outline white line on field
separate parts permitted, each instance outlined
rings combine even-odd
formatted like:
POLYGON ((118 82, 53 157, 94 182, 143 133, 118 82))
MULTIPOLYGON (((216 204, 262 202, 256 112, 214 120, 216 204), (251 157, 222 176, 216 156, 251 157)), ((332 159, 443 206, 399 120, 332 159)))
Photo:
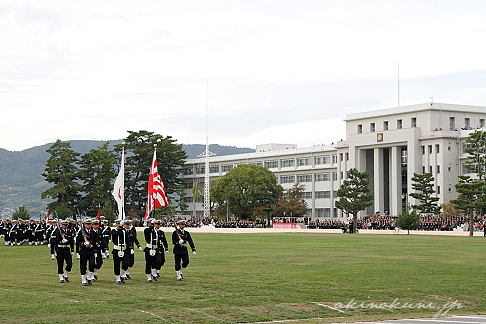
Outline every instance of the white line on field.
POLYGON ((269 321, 261 322, 242 323, 238 323, 240 324, 260 324, 277 323, 283 323, 292 322, 305 321, 318 320, 322 320, 325 318, 316 317, 314 318, 298 319, 280 320, 269 321))
POLYGON ((345 312, 339 309, 329 306, 328 305, 316 302, 312 302, 315 304, 321 306, 326 307, 333 310, 337 311, 341 313, 345 313, 345 312))
POLYGON ((1 289, 7 291, 15 292, 20 293, 32 295, 37 295, 35 296, 39 295, 36 293, 28 292, 17 290, 10 289, 4 288, 0 288, 1 289))

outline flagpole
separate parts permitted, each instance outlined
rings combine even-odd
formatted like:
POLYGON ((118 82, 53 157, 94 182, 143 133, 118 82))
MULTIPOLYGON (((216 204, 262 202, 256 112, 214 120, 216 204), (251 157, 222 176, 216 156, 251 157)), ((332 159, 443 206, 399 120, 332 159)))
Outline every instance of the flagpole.
POLYGON ((122 194, 121 196, 122 200, 122 209, 121 207, 122 215, 122 220, 125 220, 125 216, 124 195, 124 148, 126 144, 126 142, 122 142, 122 159, 123 171, 122 192, 121 190, 122 194))

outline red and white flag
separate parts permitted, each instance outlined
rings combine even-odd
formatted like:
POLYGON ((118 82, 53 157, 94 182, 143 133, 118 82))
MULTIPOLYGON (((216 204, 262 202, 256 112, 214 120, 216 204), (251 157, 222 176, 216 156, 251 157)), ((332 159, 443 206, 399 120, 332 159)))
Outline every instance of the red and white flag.
POLYGON ((160 176, 157 169, 157 164, 156 151, 154 151, 153 157, 153 161, 150 170, 149 180, 148 187, 148 196, 146 212, 144 219, 145 221, 152 211, 156 208, 162 206, 167 206, 168 204, 167 202, 166 191, 160 176))
POLYGON ((117 177, 114 184, 114 188, 112 194, 118 206, 118 220, 121 220, 125 218, 124 215, 124 148, 123 146, 122 153, 121 164, 118 176, 117 177))

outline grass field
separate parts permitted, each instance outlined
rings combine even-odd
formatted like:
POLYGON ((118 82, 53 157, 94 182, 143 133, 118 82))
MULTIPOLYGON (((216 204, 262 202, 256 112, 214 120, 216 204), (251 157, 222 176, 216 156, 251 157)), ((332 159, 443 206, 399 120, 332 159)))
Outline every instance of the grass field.
POLYGON ((56 261, 51 261, 47 246, 26 246, 6 247, 0 240, 0 323, 118 323, 122 322, 145 323, 250 323, 292 320, 292 323, 316 323, 360 321, 467 314, 486 314, 486 259, 484 255, 486 239, 482 237, 453 237, 418 235, 356 235, 305 233, 229 234, 193 233, 198 255, 191 256, 191 263, 184 273, 184 282, 176 281, 173 257, 170 253, 158 282, 147 284, 144 269, 143 253, 137 250, 135 266, 131 271, 132 280, 123 285, 115 285, 112 258, 108 259, 98 274, 100 279, 91 286, 83 288, 79 274, 79 261, 75 259, 70 283, 58 284, 56 261), (382 306, 373 308, 371 303, 382 306))

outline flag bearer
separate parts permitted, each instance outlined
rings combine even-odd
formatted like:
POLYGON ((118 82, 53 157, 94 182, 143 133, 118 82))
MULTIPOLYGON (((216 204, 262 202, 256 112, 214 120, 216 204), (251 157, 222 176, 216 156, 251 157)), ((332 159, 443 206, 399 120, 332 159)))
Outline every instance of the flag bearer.
POLYGON ((188 231, 184 230, 185 226, 185 221, 181 219, 178 223, 178 228, 173 232, 172 237, 172 241, 174 245, 173 251, 174 255, 175 263, 175 268, 178 282, 183 280, 182 271, 188 266, 189 262, 189 257, 187 248, 186 243, 189 243, 190 246, 194 255, 196 254, 196 250, 190 234, 188 231), (180 264, 182 260, 182 265, 180 264))

